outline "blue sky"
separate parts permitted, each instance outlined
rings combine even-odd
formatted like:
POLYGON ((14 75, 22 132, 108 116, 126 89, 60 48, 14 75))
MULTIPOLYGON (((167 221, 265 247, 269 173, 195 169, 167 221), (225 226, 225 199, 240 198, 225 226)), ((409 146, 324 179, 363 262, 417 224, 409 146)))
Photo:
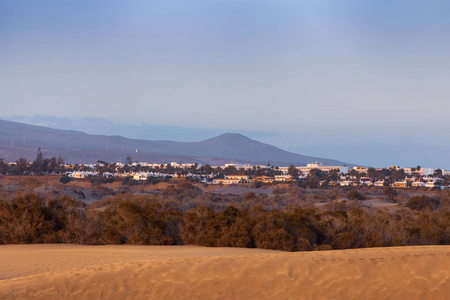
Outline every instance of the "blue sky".
POLYGON ((46 115, 75 119, 94 118, 110 120, 118 124, 168 126, 247 132, 249 136, 302 154, 319 155, 357 163, 384 166, 396 164, 450 168, 449 98, 450 92, 450 6, 446 1, 234 1, 0 1, 0 93, 2 117, 46 115))

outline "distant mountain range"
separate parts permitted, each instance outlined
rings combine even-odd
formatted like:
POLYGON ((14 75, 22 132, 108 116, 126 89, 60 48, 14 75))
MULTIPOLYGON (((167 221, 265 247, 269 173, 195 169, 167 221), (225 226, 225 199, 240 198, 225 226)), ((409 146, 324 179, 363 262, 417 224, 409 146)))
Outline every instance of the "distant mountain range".
POLYGON ((21 157, 31 160, 35 159, 37 147, 40 147, 45 157, 62 156, 67 163, 93 163, 99 160, 113 162, 124 161, 127 156, 131 156, 133 160, 159 163, 180 162, 196 162, 202 164, 218 165, 233 161, 237 163, 268 164, 282 166, 293 164, 299 166, 316 161, 321 162, 325 165, 353 165, 335 160, 302 155, 286 151, 270 145, 253 140, 241 134, 227 133, 202 141, 194 142, 154 141, 147 140, 131 139, 120 136, 93 135, 71 130, 61 130, 15 122, 0 120, 0 157, 8 161, 13 161, 21 157))

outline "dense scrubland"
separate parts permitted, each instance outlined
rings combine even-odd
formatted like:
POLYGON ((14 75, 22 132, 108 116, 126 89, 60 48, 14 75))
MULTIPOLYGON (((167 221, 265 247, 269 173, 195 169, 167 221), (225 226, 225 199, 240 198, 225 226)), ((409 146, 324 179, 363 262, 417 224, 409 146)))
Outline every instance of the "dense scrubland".
POLYGON ((331 187, 315 189, 303 188, 294 183, 273 185, 255 185, 223 187, 214 187, 194 182, 179 180, 140 183, 101 179, 81 180, 64 184, 59 182, 59 177, 50 178, 44 177, 11 177, 2 179, 0 191, 0 244, 21 243, 135 244, 144 245, 197 245, 219 247, 251 247, 295 251, 414 245, 450 245, 450 191, 396 190, 389 188, 353 188, 331 187))

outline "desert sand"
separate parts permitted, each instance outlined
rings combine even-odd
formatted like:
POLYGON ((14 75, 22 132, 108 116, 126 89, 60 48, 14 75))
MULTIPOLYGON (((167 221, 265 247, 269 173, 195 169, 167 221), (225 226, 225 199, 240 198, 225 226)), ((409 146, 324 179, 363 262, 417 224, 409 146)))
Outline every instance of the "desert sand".
POLYGON ((79 299, 450 299, 450 246, 433 246, 401 247, 291 253, 267 250, 232 248, 211 248, 191 246, 104 246, 52 245, 0 245, 0 299, 54 299, 58 298, 79 299))

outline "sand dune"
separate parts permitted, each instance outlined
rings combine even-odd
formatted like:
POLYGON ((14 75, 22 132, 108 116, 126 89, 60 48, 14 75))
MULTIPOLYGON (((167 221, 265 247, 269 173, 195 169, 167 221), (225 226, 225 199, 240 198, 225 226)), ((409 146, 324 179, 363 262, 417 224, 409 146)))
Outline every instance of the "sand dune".
POLYGON ((351 250, 290 253, 266 250, 229 248, 211 248, 188 246, 90 246, 68 245, 16 245, 12 246, 0 246, 0 299, 53 299, 62 297, 72 299, 280 299, 450 299, 450 246, 433 246, 378 248, 351 250))

